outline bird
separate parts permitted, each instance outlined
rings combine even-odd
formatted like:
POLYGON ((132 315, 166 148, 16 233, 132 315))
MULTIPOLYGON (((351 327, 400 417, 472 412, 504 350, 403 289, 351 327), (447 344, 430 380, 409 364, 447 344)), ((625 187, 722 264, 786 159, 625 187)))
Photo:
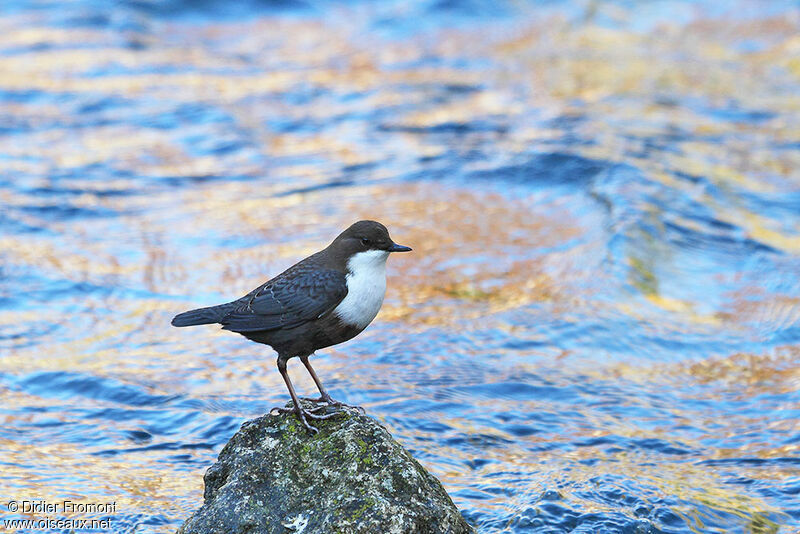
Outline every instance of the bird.
POLYGON ((221 324, 223 329, 241 334, 249 340, 268 345, 277 353, 277 366, 289 392, 293 408, 273 408, 270 413, 295 413, 305 428, 313 434, 319 430, 308 421, 326 419, 337 413, 316 414, 327 406, 340 407, 349 405, 331 398, 308 360, 318 350, 348 341, 363 331, 377 315, 383 303, 386 287, 385 266, 390 253, 412 251, 410 247, 394 243, 385 225, 371 220, 361 220, 351 225, 334 239, 326 248, 302 260, 237 300, 214 306, 195 309, 177 314, 170 323, 177 327, 211 324, 221 324), (301 404, 287 371, 287 361, 298 356, 315 383, 320 395, 319 399, 308 399, 324 405, 306 410, 301 404))

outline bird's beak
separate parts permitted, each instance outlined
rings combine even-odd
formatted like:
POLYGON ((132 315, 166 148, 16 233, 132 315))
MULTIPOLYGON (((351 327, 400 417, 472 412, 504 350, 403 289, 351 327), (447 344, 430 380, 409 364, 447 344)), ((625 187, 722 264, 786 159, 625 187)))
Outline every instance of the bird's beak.
POLYGON ((409 247, 405 246, 394 243, 388 249, 389 252, 407 252, 413 250, 409 247))

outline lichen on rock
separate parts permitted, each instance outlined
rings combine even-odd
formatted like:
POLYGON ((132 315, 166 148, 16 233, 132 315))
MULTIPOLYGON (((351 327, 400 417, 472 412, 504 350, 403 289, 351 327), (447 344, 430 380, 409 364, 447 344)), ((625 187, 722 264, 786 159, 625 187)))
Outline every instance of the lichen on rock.
POLYGON ((246 422, 221 451, 218 460, 205 474, 204 504, 179 529, 179 533, 360 533, 467 533, 473 531, 460 514, 439 481, 429 473, 375 420, 349 408, 335 408, 341 413, 330 419, 314 422, 320 432, 311 436, 292 414, 272 416, 266 415, 246 422))

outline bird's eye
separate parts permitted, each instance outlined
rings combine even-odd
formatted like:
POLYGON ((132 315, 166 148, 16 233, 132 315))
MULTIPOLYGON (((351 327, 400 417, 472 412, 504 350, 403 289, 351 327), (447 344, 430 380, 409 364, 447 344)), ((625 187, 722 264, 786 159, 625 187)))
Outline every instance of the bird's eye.
POLYGON ((371 243, 369 239, 367 238, 361 238, 361 241, 362 245, 367 246, 369 246, 371 243))

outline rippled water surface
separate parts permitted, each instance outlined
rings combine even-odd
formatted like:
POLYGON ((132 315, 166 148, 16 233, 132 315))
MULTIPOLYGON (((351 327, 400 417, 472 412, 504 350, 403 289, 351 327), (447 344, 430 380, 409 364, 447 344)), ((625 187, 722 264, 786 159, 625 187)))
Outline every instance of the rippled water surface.
MULTIPOLYGON (((172 532, 202 501, 202 474, 240 424, 288 398, 269 348, 212 327, 172 329, 168 322, 176 312, 237 297, 328 242, 356 218, 378 218, 414 253, 390 259, 387 300, 375 324, 353 341, 319 353, 314 364, 335 397, 363 406, 440 478, 466 517, 485 532, 794 532, 800 525, 800 14, 791 2, 469 2, 427 1, 371 3, 159 0, 32 2, 10 0, 0 19, 0 352, 0 498, 117 502, 113 531, 172 532)), ((289 369, 301 391, 314 386, 294 360, 289 369)))

